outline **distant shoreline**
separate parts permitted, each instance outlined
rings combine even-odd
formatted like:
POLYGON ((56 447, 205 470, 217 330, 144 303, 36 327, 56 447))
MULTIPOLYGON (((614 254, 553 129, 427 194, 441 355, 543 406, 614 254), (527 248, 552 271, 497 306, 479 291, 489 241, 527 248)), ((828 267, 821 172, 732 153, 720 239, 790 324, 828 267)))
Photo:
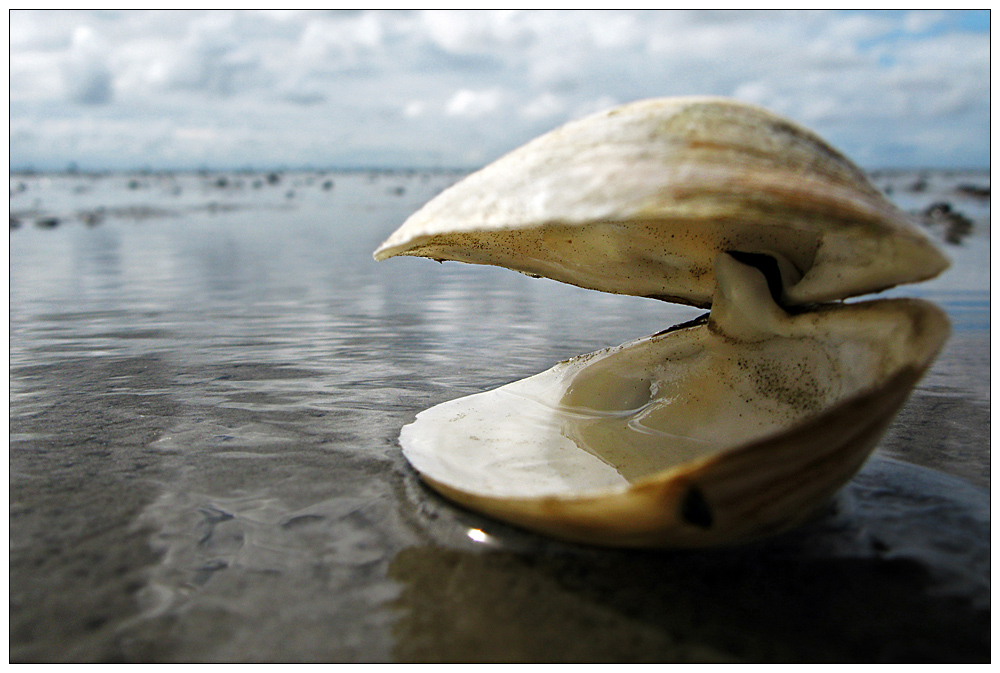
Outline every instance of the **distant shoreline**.
POLYGON ((423 174, 464 175, 480 169, 476 167, 469 168, 451 167, 359 167, 307 167, 285 168, 204 168, 158 169, 146 168, 124 169, 77 169, 71 168, 53 169, 11 168, 9 172, 11 177, 28 177, 44 175, 75 176, 139 175, 147 176, 168 175, 210 175, 217 174, 256 175, 273 173, 284 174, 312 173, 317 174, 374 174, 394 175, 423 174))
MULTIPOLYGON (((161 169, 145 168, 89 169, 80 168, 38 169, 28 167, 9 168, 10 177, 27 177, 47 175, 72 176, 141 175, 147 176, 166 175, 209 175, 218 174, 255 175, 272 173, 287 174, 313 173, 318 174, 373 174, 396 175, 421 174, 464 175, 480 169, 482 167, 388 167, 366 166, 330 167, 306 167, 257 168, 253 167, 231 168, 218 167, 212 168, 165 168, 161 169)), ((924 167, 914 168, 885 167, 870 169, 862 169, 868 176, 883 177, 906 174, 990 174, 990 167, 956 167, 942 168, 924 167)))

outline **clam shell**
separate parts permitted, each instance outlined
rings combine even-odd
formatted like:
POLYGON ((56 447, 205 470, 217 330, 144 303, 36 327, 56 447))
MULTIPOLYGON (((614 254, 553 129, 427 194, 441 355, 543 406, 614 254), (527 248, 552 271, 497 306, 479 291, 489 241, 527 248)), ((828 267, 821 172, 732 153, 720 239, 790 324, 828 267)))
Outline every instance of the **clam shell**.
POLYGON ((949 265, 946 259, 909 220, 874 188, 857 167, 809 131, 757 107, 719 98, 669 98, 640 101, 572 122, 526 144, 438 195, 412 216, 374 252, 377 261, 400 254, 496 265, 600 291, 659 298, 707 308, 714 292, 713 263, 717 253, 728 250, 767 253, 782 261, 786 305, 842 299, 933 277, 949 265))
MULTIPOLYGON (((429 485, 452 500, 510 523, 567 540, 603 545, 691 547, 737 543, 789 528, 806 519, 859 469, 914 385, 942 347, 950 329, 943 313, 927 301, 904 299, 834 305, 792 316, 768 301, 766 282, 758 273, 755 297, 740 296, 736 312, 720 324, 714 317, 627 344, 567 360, 542 373, 487 392, 447 402, 420 413, 400 434, 404 454, 429 485), (748 329, 743 317, 769 315, 748 329)), ((731 276, 738 289, 745 289, 744 268, 731 276)))
POLYGON ((454 501, 509 522, 568 540, 615 546, 700 546, 736 543, 788 528, 808 517, 857 471, 949 335, 948 320, 933 304, 916 300, 820 304, 933 277, 949 265, 945 257, 839 153, 809 131, 759 108, 715 97, 643 100, 574 122, 536 139, 448 189, 415 213, 375 253, 376 260, 402 254, 498 265, 588 288, 712 307, 707 318, 626 344, 569 360, 535 376, 426 410, 400 432, 402 451, 428 484, 454 501))

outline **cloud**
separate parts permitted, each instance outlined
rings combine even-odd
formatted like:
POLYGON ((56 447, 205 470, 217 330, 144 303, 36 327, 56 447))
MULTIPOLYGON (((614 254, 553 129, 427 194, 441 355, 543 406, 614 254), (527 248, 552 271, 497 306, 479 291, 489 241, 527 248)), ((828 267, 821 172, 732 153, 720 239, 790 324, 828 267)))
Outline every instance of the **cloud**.
POLYGON ((67 96, 70 101, 87 105, 100 105, 109 103, 112 98, 112 75, 107 63, 106 49, 89 27, 81 26, 74 31, 69 50, 63 67, 64 84, 67 96))
POLYGON ((295 46, 295 58, 297 67, 303 72, 330 72, 358 66, 367 54, 381 47, 384 33, 381 21, 378 14, 364 14, 344 19, 333 19, 322 17, 308 20, 295 46))
POLYGON ((354 165, 381 161, 469 165, 491 159, 569 119, 621 102, 653 96, 700 94, 735 96, 770 108, 814 128, 852 156, 876 165, 893 156, 927 163, 988 162, 990 34, 955 12, 533 11, 465 12, 162 11, 54 12, 13 11, 10 26, 11 161, 15 165, 84 161, 115 163, 198 165, 204 162, 315 164, 342 162, 354 165), (200 144, 184 140, 193 128, 207 131, 200 144))
POLYGON ((445 114, 454 117, 461 117, 480 118, 496 110, 501 101, 501 92, 495 88, 487 90, 478 91, 467 89, 460 89, 451 96, 445 106, 445 114))
POLYGON ((227 96, 254 88, 241 80, 244 74, 253 75, 259 73, 258 63, 259 51, 243 43, 234 23, 232 15, 219 15, 213 14, 191 22, 185 37, 176 50, 162 55, 157 64, 160 68, 157 73, 161 84, 166 87, 197 91, 212 95, 227 96))
POLYGON ((499 50, 525 46, 533 38, 533 29, 527 24, 525 12, 511 11, 488 11, 427 11, 422 13, 422 26, 431 42, 446 52, 457 54, 472 53, 494 53, 499 50))
POLYGON ((562 97, 546 91, 533 99, 523 106, 520 111, 522 116, 533 119, 538 118, 546 118, 558 115, 564 112, 566 105, 565 101, 562 97))
POLYGON ((423 101, 411 100, 406 103, 403 109, 404 116, 411 118, 420 116, 425 112, 426 106, 423 101))

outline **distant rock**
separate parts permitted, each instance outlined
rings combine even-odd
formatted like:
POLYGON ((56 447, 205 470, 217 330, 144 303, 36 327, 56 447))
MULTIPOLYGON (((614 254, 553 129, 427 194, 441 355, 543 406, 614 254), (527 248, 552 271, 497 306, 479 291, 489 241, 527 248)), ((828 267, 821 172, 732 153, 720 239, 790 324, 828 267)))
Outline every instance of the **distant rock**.
POLYGON ((990 186, 981 186, 969 184, 961 184, 956 187, 955 191, 962 195, 982 199, 990 199, 990 186))
POLYGON ((105 216, 103 210, 97 210, 93 211, 80 212, 80 219, 88 226, 95 226, 101 224, 103 221, 105 216))
POLYGON ((972 221, 959 212, 953 209, 949 202, 934 202, 922 212, 925 225, 931 227, 944 227, 943 237, 945 241, 952 244, 960 244, 962 240, 972 232, 973 226, 972 221))

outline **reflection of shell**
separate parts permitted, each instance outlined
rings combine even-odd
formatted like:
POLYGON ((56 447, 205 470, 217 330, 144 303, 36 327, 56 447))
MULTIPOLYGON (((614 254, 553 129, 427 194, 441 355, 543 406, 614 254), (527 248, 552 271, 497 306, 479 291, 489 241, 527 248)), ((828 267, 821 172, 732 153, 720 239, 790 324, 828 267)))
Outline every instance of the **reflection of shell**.
POLYGON ((719 99, 669 99, 641 102, 570 124, 534 141, 439 195, 411 218, 375 252, 378 259, 401 254, 495 264, 600 290, 665 298, 713 308, 708 318, 641 340, 560 363, 542 374, 424 411, 400 434, 404 453, 429 484, 457 502, 517 524, 567 539, 603 544, 696 546, 740 541, 795 525, 814 511, 858 469, 948 336, 947 319, 934 305, 918 300, 888 300, 785 310, 788 306, 842 298, 934 276, 948 264, 942 255, 869 185, 858 169, 810 133, 758 109, 719 99))

